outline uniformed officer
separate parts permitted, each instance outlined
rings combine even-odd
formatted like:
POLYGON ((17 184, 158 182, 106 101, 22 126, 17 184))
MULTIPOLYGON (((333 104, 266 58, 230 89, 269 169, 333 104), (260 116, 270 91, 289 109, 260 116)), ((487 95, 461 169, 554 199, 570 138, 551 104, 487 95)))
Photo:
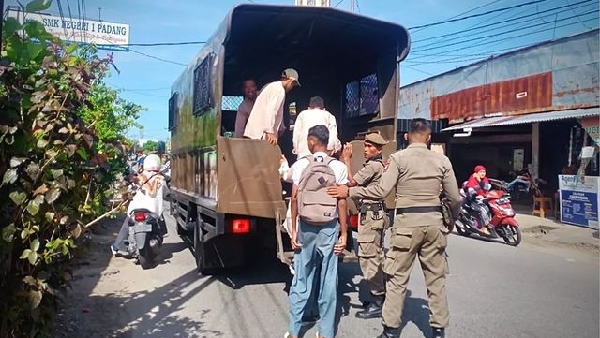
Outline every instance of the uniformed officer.
MULTIPOLYGON (((363 198, 356 201, 359 214, 358 240, 359 246, 359 262, 363 275, 369 286, 371 299, 366 309, 355 314, 359 318, 372 318, 381 317, 383 303, 385 295, 385 283, 382 269, 383 263, 383 251, 382 244, 384 228, 390 223, 385 210, 383 198, 363 198)), ((379 133, 371 133, 365 136, 364 145, 364 156, 366 160, 362 167, 356 174, 352 175, 351 163, 352 147, 349 143, 343 149, 342 160, 348 168, 349 176, 349 186, 359 186, 364 187, 380 183, 383 170, 382 147, 388 143, 379 133)))
POLYGON ((409 134, 405 135, 410 144, 407 149, 397 152, 390 156, 389 166, 385 169, 380 183, 366 187, 333 186, 328 189, 331 196, 380 199, 386 197, 396 186, 396 214, 389 251, 385 260, 383 271, 387 275, 386 286, 386 295, 383 307, 383 332, 378 338, 399 338, 401 319, 406 290, 415 256, 418 256, 426 282, 429 299, 430 323, 435 338, 445 337, 444 328, 449 324, 449 313, 446 295, 445 278, 447 263, 445 254, 446 240, 443 224, 440 200, 440 184, 450 204, 453 215, 457 215, 460 207, 460 196, 452 165, 447 157, 427 149, 427 144, 430 140, 431 130, 428 122, 423 119, 414 119, 411 123, 409 134))

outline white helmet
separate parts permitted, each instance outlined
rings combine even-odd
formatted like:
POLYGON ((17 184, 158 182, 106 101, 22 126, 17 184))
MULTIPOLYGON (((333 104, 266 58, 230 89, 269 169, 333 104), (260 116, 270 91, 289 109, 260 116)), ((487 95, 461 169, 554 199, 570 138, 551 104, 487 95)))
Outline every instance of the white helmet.
POLYGON ((143 165, 143 169, 146 171, 160 171, 161 167, 161 161, 159 156, 155 154, 149 154, 144 158, 143 165))

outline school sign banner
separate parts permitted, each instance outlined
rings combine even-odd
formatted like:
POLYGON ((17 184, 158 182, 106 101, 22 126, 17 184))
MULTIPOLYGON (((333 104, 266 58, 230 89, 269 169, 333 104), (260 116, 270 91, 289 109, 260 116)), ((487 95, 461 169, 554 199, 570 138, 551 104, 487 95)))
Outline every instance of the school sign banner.
POLYGON ((129 26, 128 24, 99 21, 73 19, 43 14, 33 13, 26 13, 18 10, 8 9, 8 16, 17 19, 21 24, 25 21, 33 20, 42 23, 47 31, 65 41, 80 43, 96 44, 100 47, 126 47, 129 43, 129 26))

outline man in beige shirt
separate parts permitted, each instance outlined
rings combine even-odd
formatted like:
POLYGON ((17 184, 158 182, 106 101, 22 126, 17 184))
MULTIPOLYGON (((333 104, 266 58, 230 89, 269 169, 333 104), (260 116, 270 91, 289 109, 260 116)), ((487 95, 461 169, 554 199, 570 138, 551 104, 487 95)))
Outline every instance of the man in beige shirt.
POLYGON ((446 156, 428 150, 427 145, 431 138, 431 128, 427 120, 421 119, 412 119, 410 132, 404 136, 411 143, 407 148, 391 155, 389 166, 385 169, 380 182, 364 187, 359 186, 350 188, 344 184, 328 188, 330 195, 339 198, 349 197, 359 198, 382 199, 395 190, 396 213, 390 241, 390 249, 384 262, 383 271, 387 276, 382 314, 383 333, 377 338, 399 338, 405 295, 414 260, 418 256, 427 286, 432 333, 431 338, 445 338, 445 328, 449 322, 449 315, 445 284, 447 269, 447 264, 445 252, 447 241, 443 220, 440 196, 440 184, 444 195, 448 198, 454 219, 460 208, 461 200, 452 164, 446 156))
POLYGON ((243 137, 251 139, 263 139, 274 145, 277 145, 278 135, 278 131, 281 129, 283 120, 283 108, 285 100, 285 95, 296 86, 300 86, 298 73, 295 69, 289 68, 283 71, 280 80, 269 83, 263 88, 257 98, 249 116, 243 137))

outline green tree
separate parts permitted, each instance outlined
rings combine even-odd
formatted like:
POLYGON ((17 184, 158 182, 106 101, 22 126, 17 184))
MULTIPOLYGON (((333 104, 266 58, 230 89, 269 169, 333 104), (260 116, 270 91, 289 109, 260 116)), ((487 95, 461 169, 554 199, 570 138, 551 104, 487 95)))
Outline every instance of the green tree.
MULTIPOLYGON (((68 268, 69 259, 83 228, 94 222, 103 210, 102 202, 108 189, 114 182, 115 167, 110 162, 123 160, 126 141, 122 134, 135 122, 142 108, 119 98, 118 93, 102 83, 112 63, 112 58, 99 58, 94 47, 81 49, 77 44, 66 44, 46 32, 42 23, 27 20, 23 25, 9 17, 4 26, 0 66, 0 173, 0 289, 0 337, 48 337, 61 290, 66 290, 71 278, 68 268)), ((36 0, 27 5, 28 11, 46 10, 52 1, 36 0)))
POLYGON ((145 142, 142 147, 145 153, 146 152, 154 152, 158 151, 159 147, 159 143, 157 141, 153 140, 149 140, 145 142))

